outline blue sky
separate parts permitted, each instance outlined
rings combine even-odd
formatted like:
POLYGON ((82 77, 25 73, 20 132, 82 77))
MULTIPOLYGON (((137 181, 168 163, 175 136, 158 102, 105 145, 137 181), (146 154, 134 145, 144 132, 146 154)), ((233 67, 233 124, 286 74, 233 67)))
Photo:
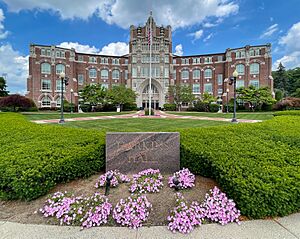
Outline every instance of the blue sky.
POLYGON ((28 74, 29 43, 52 45, 60 45, 66 47, 74 47, 80 51, 107 54, 125 54, 128 50, 129 26, 145 23, 151 9, 155 20, 158 25, 171 25, 173 29, 173 53, 187 55, 222 52, 229 48, 260 44, 271 43, 272 47, 274 69, 280 60, 288 68, 300 66, 300 9, 299 0, 289 0, 285 1, 273 0, 212 0, 208 1, 196 0, 145 0, 142 5, 140 0, 66 0, 62 1, 54 0, 0 0, 0 76, 6 72, 9 91, 22 93, 26 92, 26 78, 28 74))

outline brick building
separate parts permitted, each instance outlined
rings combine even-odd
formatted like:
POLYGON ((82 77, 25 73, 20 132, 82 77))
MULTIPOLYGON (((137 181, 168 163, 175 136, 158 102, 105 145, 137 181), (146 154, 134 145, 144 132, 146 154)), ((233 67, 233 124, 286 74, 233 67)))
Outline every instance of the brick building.
POLYGON ((225 79, 230 77, 236 68, 238 72, 237 87, 253 85, 257 87, 268 86, 273 92, 273 83, 271 75, 271 69, 272 61, 270 44, 253 46, 248 45, 240 48, 228 49, 224 52, 220 53, 184 56, 177 56, 172 53, 172 34, 171 27, 157 26, 151 15, 145 25, 140 27, 130 26, 129 54, 122 56, 110 56, 77 52, 73 49, 68 49, 52 46, 38 45, 34 44, 30 45, 29 72, 27 83, 27 97, 32 98, 39 108, 60 107, 60 100, 61 86, 57 76, 62 70, 70 80, 65 92, 66 100, 71 101, 71 94, 73 98, 73 102, 77 105, 80 99, 79 92, 85 85, 98 83, 107 88, 122 84, 136 91, 138 95, 136 101, 138 107, 147 107, 148 101, 149 79, 149 66, 150 54, 148 40, 149 28, 152 24, 152 86, 152 107, 157 108, 168 102, 168 86, 175 84, 185 84, 191 86, 196 97, 201 98, 201 94, 208 92, 216 96, 222 97, 228 88, 230 97, 233 97, 233 86, 228 85, 225 79))

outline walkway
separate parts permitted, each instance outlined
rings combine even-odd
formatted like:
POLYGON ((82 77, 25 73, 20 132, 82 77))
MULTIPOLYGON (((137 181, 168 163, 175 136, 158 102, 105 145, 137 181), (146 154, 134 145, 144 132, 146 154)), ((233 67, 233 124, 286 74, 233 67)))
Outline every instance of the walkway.
MULTIPOLYGON (((230 119, 219 117, 211 117, 193 116, 177 115, 173 114, 169 114, 163 111, 155 111, 155 115, 151 116, 146 116, 144 115, 144 111, 139 111, 137 112, 132 114, 128 114, 109 116, 100 116, 88 117, 84 117, 84 113, 82 117, 72 118, 66 118, 64 122, 82 121, 97 120, 114 119, 143 118, 160 118, 179 119, 185 119, 198 120, 219 121, 229 122, 232 120, 230 119)), ((60 119, 51 119, 47 120, 33 120, 32 122, 38 123, 39 124, 54 123, 58 123, 60 119)), ((263 122, 260 120, 238 119, 239 122, 244 123, 252 123, 263 122)))
POLYGON ((123 227, 100 227, 82 230, 78 227, 56 226, 44 225, 22 224, 17 223, 0 221, 0 238, 3 239, 97 239, 115 239, 119 238, 126 239, 156 239, 160 238, 167 239, 177 239, 181 238, 192 239, 300 239, 300 212, 286 217, 270 220, 255 220, 242 222, 240 226, 234 223, 224 226, 216 224, 207 224, 199 226, 191 233, 187 235, 183 235, 179 233, 173 233, 168 230, 166 226, 143 227, 137 230, 128 229, 123 227))

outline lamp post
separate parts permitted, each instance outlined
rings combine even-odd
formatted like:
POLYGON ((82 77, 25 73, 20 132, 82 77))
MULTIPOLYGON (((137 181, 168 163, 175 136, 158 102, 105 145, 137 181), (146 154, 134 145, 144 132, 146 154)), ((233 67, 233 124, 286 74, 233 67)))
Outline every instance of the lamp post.
POLYGON ((70 90, 71 96, 71 115, 73 112, 73 91, 74 93, 73 89, 70 90))
POLYGON ((229 99, 229 90, 227 87, 226 94, 226 113, 229 113, 229 107, 228 105, 229 101, 228 103, 229 99))
POLYGON ((234 89, 234 108, 233 117, 231 121, 233 123, 238 123, 237 119, 236 118, 236 79, 238 75, 238 73, 236 69, 233 73, 233 77, 230 78, 229 86, 230 85, 232 85, 233 83, 234 89))
POLYGON ((63 95, 64 89, 64 83, 67 87, 68 83, 68 79, 65 77, 65 73, 63 72, 62 71, 59 75, 59 77, 61 80, 61 117, 59 121, 60 125, 61 124, 65 123, 64 119, 63 108, 64 99, 63 95))

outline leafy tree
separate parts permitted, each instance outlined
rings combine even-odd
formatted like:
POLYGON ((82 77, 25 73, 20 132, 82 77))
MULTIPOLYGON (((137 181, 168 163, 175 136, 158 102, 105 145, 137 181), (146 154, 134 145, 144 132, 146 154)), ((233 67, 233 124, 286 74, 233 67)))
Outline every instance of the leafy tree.
POLYGON ((296 96, 300 94, 297 94, 297 90, 299 93, 300 89, 300 67, 296 67, 298 68, 291 69, 287 71, 288 77, 289 77, 288 92, 289 95, 296 96))
POLYGON ((237 89, 238 98, 237 96, 237 98, 242 100, 246 103, 248 103, 250 108, 253 112, 256 109, 260 109, 263 104, 270 105, 276 102, 275 98, 274 100, 273 98, 270 89, 266 87, 260 88, 258 89, 251 85, 247 88, 242 88, 244 87, 237 89))
POLYGON ((115 86, 111 89, 108 92, 108 97, 111 103, 112 102, 114 104, 119 105, 121 110, 123 109, 124 104, 134 104, 136 99, 136 94, 132 89, 128 88, 127 88, 123 85, 119 85, 121 86, 115 86))
POLYGON ((279 89, 276 89, 275 92, 275 98, 278 102, 279 101, 283 99, 283 91, 279 89))
POLYGON ((9 92, 10 91, 6 91, 6 87, 7 87, 5 79, 2 77, 0 77, 0 97, 7 96, 9 92))
POLYGON ((215 102, 216 100, 216 98, 212 95, 207 92, 204 92, 203 96, 202 97, 202 102, 205 103, 210 104, 211 102, 215 102))
POLYGON ((0 100, 0 108, 4 108, 4 110, 12 111, 14 112, 21 111, 25 111, 30 109, 31 108, 36 108, 35 104, 34 103, 31 99, 25 97, 17 94, 13 94, 2 98, 0 100))
POLYGON ((190 86, 180 85, 173 85, 169 86, 169 95, 171 99, 171 103, 173 103, 175 104, 177 109, 180 111, 181 105, 183 102, 188 103, 190 104, 194 99, 195 101, 195 97, 192 92, 192 88, 190 86))
POLYGON ((100 85, 102 84, 94 84, 92 85, 86 85, 81 92, 81 94, 80 95, 82 99, 84 104, 89 104, 92 106, 102 105, 102 104, 106 103, 107 99, 107 89, 102 86, 100 85))

